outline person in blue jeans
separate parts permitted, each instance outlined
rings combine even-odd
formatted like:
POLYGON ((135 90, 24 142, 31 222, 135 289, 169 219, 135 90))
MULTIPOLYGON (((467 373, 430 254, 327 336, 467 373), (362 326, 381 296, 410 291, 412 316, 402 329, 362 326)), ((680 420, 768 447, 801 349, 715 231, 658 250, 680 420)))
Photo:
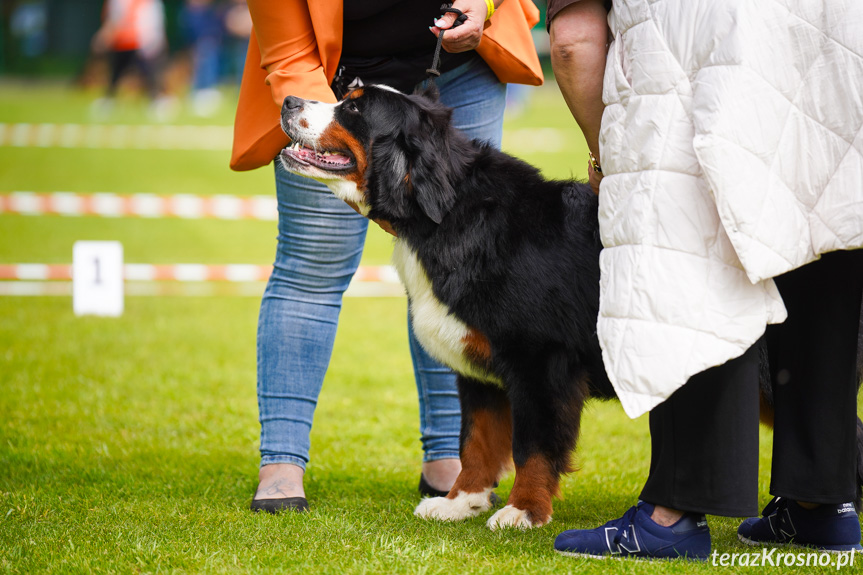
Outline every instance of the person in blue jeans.
MULTIPOLYGON (((303 480, 304 469, 308 462, 313 415, 331 355, 343 294, 360 263, 368 222, 316 181, 287 173, 276 163, 275 173, 279 215, 279 234, 275 265, 263 297, 258 324, 258 394, 261 429, 261 459, 260 482, 250 508, 255 511, 277 512, 284 509, 307 510, 303 480)), ((417 342, 409 323, 409 341, 419 399, 421 436, 424 453, 420 489, 423 494, 438 495, 449 490, 460 470, 459 453, 460 409, 454 373, 431 358, 417 342)), ((445 56, 440 77, 436 81, 442 103, 453 109, 453 124, 471 138, 482 139, 500 148, 506 89, 482 58, 471 51, 445 56)), ((363 78, 364 83, 377 83, 374 72, 363 78)), ((396 86, 408 93, 418 84, 396 86)), ((351 46, 346 26, 345 46, 351 46)))

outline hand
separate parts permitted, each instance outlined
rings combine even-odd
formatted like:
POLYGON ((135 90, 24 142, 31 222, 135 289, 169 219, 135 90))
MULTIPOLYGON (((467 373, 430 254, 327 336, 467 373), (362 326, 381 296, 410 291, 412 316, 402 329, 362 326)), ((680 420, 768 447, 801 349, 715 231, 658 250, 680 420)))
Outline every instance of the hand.
POLYGON ((491 24, 486 21, 488 10, 485 0, 457 0, 453 3, 453 7, 459 9, 467 16, 467 20, 457 28, 450 29, 457 17, 456 13, 447 13, 437 20, 431 30, 435 37, 439 36, 441 30, 447 30, 442 43, 443 49, 451 53, 457 53, 476 49, 479 45, 482 38, 484 28, 491 24))

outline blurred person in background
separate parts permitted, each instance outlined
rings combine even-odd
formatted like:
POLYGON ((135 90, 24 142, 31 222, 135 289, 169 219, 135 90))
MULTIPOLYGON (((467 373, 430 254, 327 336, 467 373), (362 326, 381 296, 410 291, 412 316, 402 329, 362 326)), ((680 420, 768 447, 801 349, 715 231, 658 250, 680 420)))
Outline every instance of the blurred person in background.
POLYGON ((224 15, 224 27, 225 31, 224 46, 224 55, 230 76, 238 86, 241 82, 248 44, 252 29, 252 22, 246 0, 230 0, 224 15))
POLYGON ((15 40, 22 55, 27 58, 35 58, 41 56, 47 51, 48 43, 47 25, 48 21, 48 10, 46 2, 28 2, 13 6, 11 12, 9 33, 11 37, 15 40))
POLYGON ((224 33, 223 24, 223 12, 220 6, 212 0, 186 0, 179 16, 182 32, 191 49, 192 59, 192 90, 191 99, 193 114, 203 117, 212 116, 218 109, 221 103, 221 94, 217 88, 220 77, 220 58, 224 33))
POLYGON ((151 110, 157 119, 163 120, 168 112, 168 100, 163 98, 161 80, 161 61, 167 46, 164 19, 164 8, 162 0, 106 0, 103 9, 103 24, 93 37, 92 48, 95 54, 108 56, 110 70, 106 97, 94 102, 94 112, 101 115, 110 113, 120 79, 133 67, 138 69, 151 103, 151 110))

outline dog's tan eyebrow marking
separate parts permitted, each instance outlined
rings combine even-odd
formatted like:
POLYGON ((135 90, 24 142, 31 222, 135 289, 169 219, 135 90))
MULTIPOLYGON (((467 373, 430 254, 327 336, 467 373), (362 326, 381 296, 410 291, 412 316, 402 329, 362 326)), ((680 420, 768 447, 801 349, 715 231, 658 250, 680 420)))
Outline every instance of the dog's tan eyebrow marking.
POLYGON ((358 88, 349 93, 348 98, 352 100, 355 99, 359 98, 363 96, 364 92, 363 88, 358 88))

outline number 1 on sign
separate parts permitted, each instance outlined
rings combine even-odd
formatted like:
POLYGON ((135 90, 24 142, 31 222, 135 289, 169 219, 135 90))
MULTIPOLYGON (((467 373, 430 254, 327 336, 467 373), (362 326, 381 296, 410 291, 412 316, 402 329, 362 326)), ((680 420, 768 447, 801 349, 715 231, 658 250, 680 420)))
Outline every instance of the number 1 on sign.
POLYGON ((76 315, 88 315, 117 316, 122 315, 124 306, 123 263, 123 248, 119 242, 78 241, 73 248, 73 309, 76 315))

